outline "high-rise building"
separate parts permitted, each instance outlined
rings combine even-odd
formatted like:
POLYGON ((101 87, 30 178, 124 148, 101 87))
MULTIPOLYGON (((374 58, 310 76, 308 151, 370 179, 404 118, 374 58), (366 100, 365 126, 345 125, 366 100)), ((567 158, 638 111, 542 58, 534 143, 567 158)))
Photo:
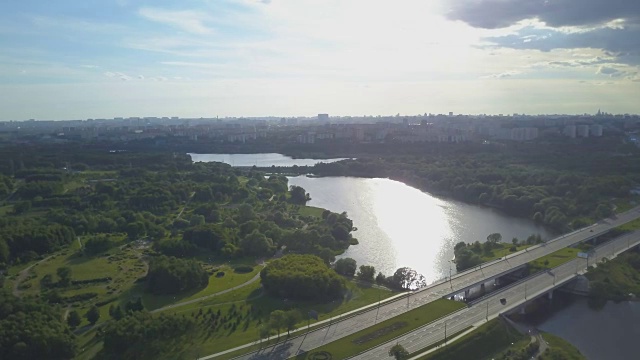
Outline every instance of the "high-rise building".
POLYGON ((318 114, 318 120, 320 121, 324 121, 328 122, 329 120, 329 115, 327 114, 318 114))

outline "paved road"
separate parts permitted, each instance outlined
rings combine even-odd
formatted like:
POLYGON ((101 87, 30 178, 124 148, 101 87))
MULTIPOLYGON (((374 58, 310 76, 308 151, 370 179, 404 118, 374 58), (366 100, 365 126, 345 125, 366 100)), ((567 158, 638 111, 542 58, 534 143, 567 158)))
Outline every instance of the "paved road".
MULTIPOLYGON (((541 295, 546 296, 549 291, 555 287, 572 280, 576 275, 584 273, 587 268, 587 259, 577 258, 549 271, 540 273, 502 290, 489 295, 469 308, 464 309, 398 338, 389 343, 379 346, 352 358, 353 359, 380 359, 389 360, 388 348, 397 343, 401 344, 411 353, 416 352, 444 339, 444 327, 449 336, 473 326, 479 326, 509 310, 516 309, 525 302, 541 295), (506 299, 507 305, 500 304, 501 298, 506 299)), ((609 259, 626 250, 640 243, 640 232, 635 232, 624 236, 598 247, 588 261, 588 265, 593 265, 605 257, 609 259)))
MULTIPOLYGON (((287 359, 301 351, 308 351, 371 326, 380 321, 386 320, 405 312, 443 297, 455 291, 459 291, 493 276, 501 274, 509 270, 561 249, 605 233, 613 228, 631 221, 640 218, 640 206, 624 213, 577 231, 561 236, 550 241, 510 255, 504 259, 500 259, 480 266, 455 275, 450 279, 444 279, 410 295, 407 302, 406 298, 385 304, 380 307, 340 320, 335 323, 311 332, 304 336, 296 337, 257 352, 247 354, 236 359, 287 359)), ((213 354, 201 359, 208 359, 215 358, 218 354, 213 354)))

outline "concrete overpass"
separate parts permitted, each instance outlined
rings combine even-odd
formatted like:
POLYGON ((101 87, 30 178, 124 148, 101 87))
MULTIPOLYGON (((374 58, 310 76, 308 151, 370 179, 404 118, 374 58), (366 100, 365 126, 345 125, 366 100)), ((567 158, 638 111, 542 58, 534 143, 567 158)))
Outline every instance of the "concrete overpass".
MULTIPOLYGON (((283 342, 263 349, 258 352, 251 352, 235 359, 287 359, 300 351, 308 351, 323 345, 367 328, 375 324, 431 302, 437 299, 461 292, 485 282, 492 278, 500 277, 522 267, 527 263, 566 247, 595 238, 606 233, 616 227, 640 218, 640 206, 626 212, 579 230, 558 237, 547 242, 490 262, 446 278, 430 285, 403 298, 385 303, 378 307, 369 305, 369 310, 362 311, 356 314, 354 312, 333 318, 328 324, 303 336, 299 336, 287 339, 283 342)), ((201 360, 212 359, 229 352, 238 350, 255 344, 251 343, 243 346, 201 358, 201 360)))
MULTIPOLYGON (((595 266, 604 258, 611 259, 623 252, 640 244, 640 232, 637 231, 615 239, 600 246, 593 250, 588 258, 576 258, 562 265, 548 271, 543 271, 486 296, 468 307, 437 321, 433 322, 384 344, 353 357, 353 359, 389 359, 388 349, 396 343, 403 345, 411 354, 445 339, 445 328, 450 340, 451 335, 472 327, 469 331, 504 313, 520 309, 528 302, 542 296, 552 297, 554 290, 573 280, 578 276, 585 273, 588 266, 595 266), (506 305, 501 304, 500 299, 506 299, 506 305)), ((418 359, 429 351, 413 358, 418 359)))

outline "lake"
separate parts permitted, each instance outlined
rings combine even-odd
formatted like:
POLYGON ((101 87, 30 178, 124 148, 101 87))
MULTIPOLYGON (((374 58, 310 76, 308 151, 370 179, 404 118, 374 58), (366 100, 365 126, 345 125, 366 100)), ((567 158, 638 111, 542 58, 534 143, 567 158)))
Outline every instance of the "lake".
POLYGON ((626 360, 640 357, 638 350, 635 345, 635 341, 640 338, 640 302, 624 302, 618 303, 608 302, 603 309, 596 310, 590 309, 585 298, 577 298, 571 304, 559 311, 555 312, 542 323, 537 325, 539 329, 561 337, 573 344, 588 359, 626 360))
POLYGON ((189 153, 193 162, 221 162, 229 164, 236 167, 249 167, 253 166, 262 167, 269 167, 273 166, 280 167, 290 167, 295 165, 300 166, 312 166, 320 162, 329 163, 344 160, 346 158, 323 159, 295 159, 291 157, 280 154, 274 153, 248 154, 201 154, 189 153))
POLYGON ((386 179, 370 179, 346 177, 332 177, 312 178, 301 176, 289 178, 289 184, 303 186, 313 199, 307 205, 325 208, 338 213, 346 211, 358 229, 352 234, 360 241, 359 245, 352 246, 341 256, 354 258, 361 265, 371 265, 386 275, 391 275, 397 268, 407 266, 413 268, 424 275, 430 283, 449 275, 450 267, 455 274, 455 266, 450 266, 454 245, 461 241, 469 243, 479 240, 483 242, 490 233, 501 232, 504 241, 510 242, 513 237, 523 239, 537 232, 547 239, 554 237, 551 233, 527 220, 508 216, 496 210, 438 198, 397 181, 386 179))

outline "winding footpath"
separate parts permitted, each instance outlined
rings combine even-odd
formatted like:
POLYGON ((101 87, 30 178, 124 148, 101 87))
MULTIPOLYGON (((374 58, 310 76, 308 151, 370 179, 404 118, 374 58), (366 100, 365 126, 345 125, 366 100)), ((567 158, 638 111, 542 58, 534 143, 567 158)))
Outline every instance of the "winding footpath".
POLYGON ((251 284, 255 282, 260 279, 260 271, 254 277, 247 281, 241 284, 231 288, 212 294, 204 296, 194 299, 174 304, 170 305, 150 311, 152 313, 159 312, 195 303, 214 297, 222 295, 236 290, 251 284))

